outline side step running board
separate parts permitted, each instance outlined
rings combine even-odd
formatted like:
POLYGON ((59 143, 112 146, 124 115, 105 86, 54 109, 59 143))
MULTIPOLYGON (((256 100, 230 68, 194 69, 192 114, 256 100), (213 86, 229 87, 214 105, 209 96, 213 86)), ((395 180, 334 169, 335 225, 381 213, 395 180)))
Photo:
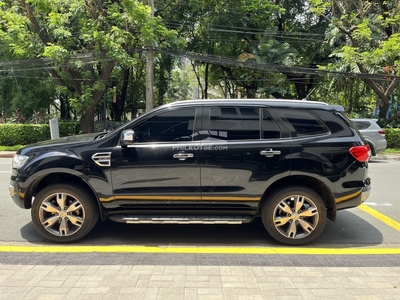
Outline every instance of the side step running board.
POLYGON ((252 221, 254 217, 253 215, 221 215, 217 216, 211 215, 210 216, 206 215, 126 215, 120 214, 118 215, 113 215, 109 216, 110 220, 117 222, 132 224, 237 224, 248 223, 252 221))

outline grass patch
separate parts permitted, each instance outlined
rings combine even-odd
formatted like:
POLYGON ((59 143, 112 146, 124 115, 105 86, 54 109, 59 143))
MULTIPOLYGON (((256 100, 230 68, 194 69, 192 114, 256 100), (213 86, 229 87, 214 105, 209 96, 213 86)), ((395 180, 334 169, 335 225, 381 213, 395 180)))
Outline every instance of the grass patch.
POLYGON ((382 153, 400 153, 400 148, 388 148, 382 153))
POLYGON ((0 146, 0 151, 16 151, 25 146, 23 145, 15 145, 13 146, 0 146))

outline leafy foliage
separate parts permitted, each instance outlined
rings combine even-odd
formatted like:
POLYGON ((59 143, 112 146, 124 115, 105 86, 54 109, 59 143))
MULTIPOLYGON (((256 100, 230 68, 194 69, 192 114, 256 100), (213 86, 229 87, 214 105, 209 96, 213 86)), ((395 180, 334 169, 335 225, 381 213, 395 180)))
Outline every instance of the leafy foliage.
POLYGON ((390 107, 391 111, 389 118, 396 120, 398 113, 395 108, 399 103, 400 95, 399 85, 400 19, 398 0, 380 1, 352 0, 222 0, 183 0, 155 1, 155 17, 151 17, 147 1, 127 0, 63 0, 2 0, 0 4, 0 108, 3 120, 12 121, 16 109, 27 122, 35 122, 43 116, 53 115, 56 110, 63 120, 80 120, 83 132, 96 131, 92 120, 124 120, 135 117, 144 111, 146 84, 146 53, 149 45, 155 50, 155 106, 182 99, 217 97, 264 97, 308 99, 344 105, 350 114, 362 117, 372 117, 378 108, 382 121, 390 107), (113 87, 116 87, 116 102, 114 103, 113 87))
MULTIPOLYGON (((50 128, 49 124, 0 124, 0 144, 4 146, 11 146, 20 144, 25 145, 34 143, 50 139, 50 128)), ((79 122, 60 122, 59 127, 60 137, 77 134, 79 133, 79 122)))
POLYGON ((336 42, 329 44, 335 48, 331 50, 335 60, 329 65, 330 69, 347 67, 357 73, 361 73, 365 83, 373 90, 379 99, 380 118, 384 118, 391 104, 391 98, 400 81, 398 70, 400 66, 400 42, 399 35, 400 31, 399 2, 395 1, 336 0, 309 0, 312 6, 311 11, 320 17, 325 19, 330 25, 327 31, 328 38, 336 42), (383 76, 368 76, 372 73, 383 76), (382 74, 388 74, 387 78, 382 74))
POLYGON ((156 43, 163 46, 167 45, 175 39, 175 33, 163 26, 160 17, 151 18, 149 7, 138 1, 133 0, 111 1, 98 1, 66 0, 62 1, 46 0, 16 1, 8 0, 1 2, 0 18, 2 22, 0 29, 0 41, 9 46, 9 52, 13 57, 17 56, 27 58, 37 57, 42 58, 38 63, 46 66, 53 77, 59 85, 65 86, 70 94, 71 104, 82 116, 82 129, 86 132, 94 131, 93 123, 95 108, 100 102, 105 92, 112 71, 115 65, 129 66, 133 64, 132 54, 139 49, 152 43, 156 43))
POLYGON ((386 133, 385 137, 386 137, 388 143, 387 147, 390 148, 400 148, 400 128, 385 128, 385 133, 386 133))

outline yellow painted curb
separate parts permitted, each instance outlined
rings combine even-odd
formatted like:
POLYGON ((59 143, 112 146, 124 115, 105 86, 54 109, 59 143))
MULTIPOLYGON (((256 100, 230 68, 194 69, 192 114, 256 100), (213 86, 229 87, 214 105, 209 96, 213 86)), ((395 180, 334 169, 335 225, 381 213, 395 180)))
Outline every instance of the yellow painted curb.
POLYGON ((400 223, 392 219, 372 208, 364 204, 363 204, 359 206, 360 209, 365 212, 374 217, 382 222, 398 231, 400 231, 400 223))
POLYGON ((296 248, 292 248, 242 247, 183 247, 131 246, 0 246, 0 252, 6 252, 59 253, 165 253, 188 254, 259 254, 272 255, 276 254, 297 255, 390 255, 388 254, 396 255, 400 254, 400 248, 296 248))

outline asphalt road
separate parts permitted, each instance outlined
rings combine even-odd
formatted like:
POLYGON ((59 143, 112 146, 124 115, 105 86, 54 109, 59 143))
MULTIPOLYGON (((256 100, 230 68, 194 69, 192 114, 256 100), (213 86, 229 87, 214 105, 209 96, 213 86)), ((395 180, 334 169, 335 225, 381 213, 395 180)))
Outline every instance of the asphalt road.
MULTIPOLYGON (((264 229, 261 221, 257 220, 250 224, 238 225, 128 225, 111 222, 99 223, 89 235, 77 244, 80 245, 129 245, 152 246, 182 246, 247 247, 251 246, 266 247, 280 246, 270 238, 264 229)), ((381 220, 359 208, 354 208, 349 210, 339 211, 336 222, 328 221, 325 230, 319 239, 310 246, 315 247, 368 247, 400 247, 400 230, 389 226, 381 220)), ((11 158, 0 158, 0 186, 4 187, 0 191, 0 243, 4 245, 11 244, 52 244, 45 241, 35 230, 30 219, 30 211, 19 208, 12 201, 8 193, 8 184, 11 166, 11 158)), ((400 223, 400 197, 397 189, 400 185, 400 161, 372 161, 370 165, 370 175, 373 183, 371 195, 367 202, 367 206, 393 220, 400 223)))

